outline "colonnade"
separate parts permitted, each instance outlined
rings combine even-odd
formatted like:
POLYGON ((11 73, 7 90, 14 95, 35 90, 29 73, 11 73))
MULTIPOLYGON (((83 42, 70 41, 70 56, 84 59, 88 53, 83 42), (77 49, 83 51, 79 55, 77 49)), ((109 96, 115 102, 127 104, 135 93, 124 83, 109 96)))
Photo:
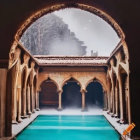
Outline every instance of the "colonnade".
POLYGON ((108 95, 108 100, 107 106, 108 114, 109 114, 113 117, 119 118, 118 122, 121 123, 131 123, 131 118, 130 105, 130 101, 129 84, 129 59, 128 52, 126 46, 126 44, 123 44, 117 52, 109 59, 108 64, 109 65, 107 73, 107 78, 109 86, 108 95))
POLYGON ((36 66, 36 62, 31 59, 30 57, 31 56, 25 53, 27 52, 23 52, 20 48, 16 48, 15 54, 14 55, 15 59, 15 63, 13 67, 11 68, 11 72, 12 78, 11 78, 12 96, 12 124, 19 123, 23 120, 22 119, 26 118, 37 110, 39 110, 39 103, 37 87, 38 72, 38 68, 36 66))
MULTIPOLYGON (((81 99, 82 103, 81 107, 82 111, 85 111, 86 105, 85 100, 85 96, 87 95, 85 95, 87 91, 86 90, 82 90, 80 91, 81 93, 81 99)), ((58 97, 59 95, 58 102, 58 110, 62 110, 63 109, 62 102, 62 92, 64 91, 60 90, 62 91, 58 91, 58 97)))

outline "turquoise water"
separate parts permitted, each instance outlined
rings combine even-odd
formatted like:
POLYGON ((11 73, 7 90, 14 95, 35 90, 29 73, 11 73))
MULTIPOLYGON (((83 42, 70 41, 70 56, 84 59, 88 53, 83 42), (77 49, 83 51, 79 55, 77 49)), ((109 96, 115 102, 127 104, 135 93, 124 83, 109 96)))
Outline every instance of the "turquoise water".
POLYGON ((105 117, 101 115, 97 116, 68 116, 60 115, 62 116, 48 115, 41 115, 30 124, 24 131, 17 136, 17 140, 119 140, 120 138, 119 134, 118 134, 105 118, 105 117))

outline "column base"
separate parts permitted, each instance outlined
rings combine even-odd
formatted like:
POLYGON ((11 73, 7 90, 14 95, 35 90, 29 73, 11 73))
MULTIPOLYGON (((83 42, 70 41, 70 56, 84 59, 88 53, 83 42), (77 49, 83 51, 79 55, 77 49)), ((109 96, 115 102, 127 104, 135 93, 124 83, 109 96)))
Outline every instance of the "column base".
POLYGON ((33 109, 32 113, 36 113, 34 112, 37 110, 33 109))
POLYGON ((18 122, 14 120, 12 120, 12 124, 18 124, 18 122))
POLYGON ((60 108, 57 108, 58 111, 62 111, 64 109, 60 108))
POLYGON ((29 112, 26 114, 30 115, 33 113, 31 112, 29 112))
POLYGON ((28 118, 28 115, 23 115, 25 116, 21 116, 22 119, 28 118))
POLYGON ((83 112, 87 112, 89 110, 86 108, 82 108, 81 111, 83 112))
POLYGON ((21 123, 23 121, 20 119, 16 122, 21 123))
POLYGON ((107 111, 107 108, 104 108, 103 111, 107 111))
POLYGON ((126 124, 125 120, 121 119, 120 119, 119 123, 122 124, 126 124))
POLYGON ((116 118, 118 118, 118 115, 116 114, 113 116, 116 118))
POLYGON ((38 108, 36 108, 36 111, 40 111, 40 109, 38 108))

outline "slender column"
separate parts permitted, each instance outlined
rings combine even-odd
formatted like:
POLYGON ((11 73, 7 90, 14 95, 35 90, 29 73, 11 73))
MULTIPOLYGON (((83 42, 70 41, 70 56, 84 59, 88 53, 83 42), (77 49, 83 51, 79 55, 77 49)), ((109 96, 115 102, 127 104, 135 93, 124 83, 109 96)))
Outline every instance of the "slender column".
POLYGON ((113 84, 112 87, 113 85, 112 91, 112 95, 113 105, 112 103, 113 107, 112 105, 113 109, 112 112, 114 116, 115 112, 115 91, 114 82, 113 84))
POLYGON ((17 65, 13 68, 12 75, 12 122, 13 124, 17 124, 16 117, 17 119, 17 87, 16 89, 17 83, 18 73, 18 69, 17 65))
POLYGON ((123 102, 122 89, 122 83, 120 75, 118 77, 119 87, 120 101, 120 122, 124 123, 122 122, 124 122, 123 110, 124 112, 123 107, 123 102))
POLYGON ((104 92, 104 109, 102 110, 106 111, 107 109, 107 95, 106 94, 108 93, 104 92))
POLYGON ((85 106, 86 108, 85 103, 85 96, 86 90, 82 89, 81 91, 82 97, 82 111, 85 111, 85 106))
POLYGON ((129 74, 127 77, 127 90, 128 104, 128 123, 131 124, 131 111, 130 98, 129 85, 129 74))
POLYGON ((27 89, 27 114, 31 115, 31 105, 30 100, 31 102, 30 91, 30 86, 28 84, 27 89))
POLYGON ((17 87, 17 120, 19 123, 22 122, 21 117, 21 87, 17 87))
POLYGON ((115 117, 118 117, 119 113, 118 115, 118 102, 119 104, 118 97, 118 91, 117 86, 118 88, 117 83, 117 81, 116 81, 115 94, 116 101, 115 99, 116 103, 116 106, 115 104, 116 109, 114 110, 116 110, 116 114, 115 117))
POLYGON ((39 107, 39 92, 36 91, 36 110, 39 111, 40 110, 39 107))
POLYGON ((21 71, 19 70, 18 74, 17 87, 17 120, 20 124, 21 120, 22 122, 21 117, 21 71))
POLYGON ((58 110, 62 110, 62 91, 58 91, 59 100, 58 104, 59 102, 58 109, 58 110))
POLYGON ((107 97, 108 95, 108 113, 112 112, 111 111, 111 95, 109 91, 107 97))
POLYGON ((25 81, 25 85, 23 89, 23 118, 26 118, 27 117, 26 110, 26 97, 27 99, 26 94, 26 83, 25 81))
POLYGON ((31 86, 31 110, 34 114, 35 113, 34 106, 34 96, 33 83, 31 86))

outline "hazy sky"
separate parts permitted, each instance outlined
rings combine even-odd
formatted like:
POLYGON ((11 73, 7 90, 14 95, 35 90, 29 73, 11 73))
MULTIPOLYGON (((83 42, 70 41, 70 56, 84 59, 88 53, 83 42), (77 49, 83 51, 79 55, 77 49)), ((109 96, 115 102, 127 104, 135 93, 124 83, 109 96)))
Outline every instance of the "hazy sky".
POLYGON ((75 33, 76 37, 82 41, 84 41, 86 46, 87 46, 87 55, 90 55, 91 50, 98 51, 98 55, 101 56, 109 56, 118 43, 120 39, 118 37, 116 33, 111 26, 99 17, 86 11, 78 9, 72 8, 68 8, 70 9, 67 9, 56 11, 54 13, 61 18, 62 18, 65 23, 68 24, 70 30, 75 33))

